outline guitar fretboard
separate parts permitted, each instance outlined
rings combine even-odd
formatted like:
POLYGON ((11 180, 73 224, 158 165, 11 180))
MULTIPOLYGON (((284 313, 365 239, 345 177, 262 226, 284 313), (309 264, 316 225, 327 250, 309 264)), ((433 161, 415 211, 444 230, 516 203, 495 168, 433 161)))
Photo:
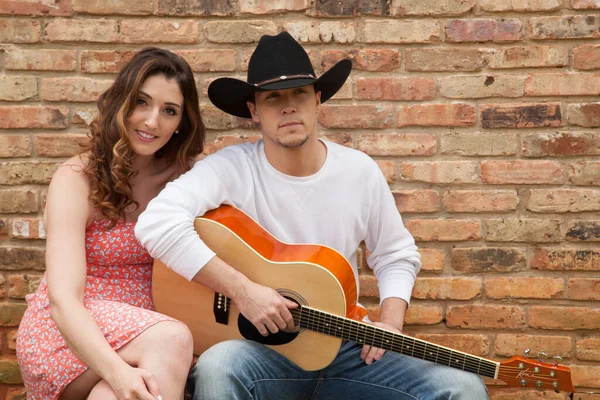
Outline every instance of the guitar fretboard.
POLYGON ((389 331, 372 325, 331 314, 305 306, 300 307, 291 311, 297 324, 301 327, 309 330, 376 347, 455 368, 492 378, 497 377, 499 363, 454 350, 405 335, 389 331))

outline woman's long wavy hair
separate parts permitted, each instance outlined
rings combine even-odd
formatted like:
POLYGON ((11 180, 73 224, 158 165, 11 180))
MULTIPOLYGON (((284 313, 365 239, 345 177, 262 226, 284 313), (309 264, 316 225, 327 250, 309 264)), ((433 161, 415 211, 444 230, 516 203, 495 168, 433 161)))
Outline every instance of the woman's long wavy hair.
POLYGON ((178 172, 183 173, 189 169, 190 161, 203 151, 205 128, 200 114, 198 95, 193 74, 189 65, 184 59, 173 53, 162 49, 150 47, 140 51, 124 66, 109 89, 101 95, 97 103, 99 113, 90 126, 90 141, 87 150, 89 155, 84 171, 91 181, 91 191, 90 198, 94 205, 111 223, 111 228, 120 219, 125 219, 127 208, 134 203, 136 209, 140 205, 133 197, 130 179, 137 174, 132 165, 132 161, 135 154, 129 144, 126 121, 136 107, 140 89, 147 78, 158 75, 162 75, 177 82, 184 101, 182 119, 178 128, 179 134, 173 134, 170 139, 154 156, 165 160, 168 166, 176 165, 178 172))

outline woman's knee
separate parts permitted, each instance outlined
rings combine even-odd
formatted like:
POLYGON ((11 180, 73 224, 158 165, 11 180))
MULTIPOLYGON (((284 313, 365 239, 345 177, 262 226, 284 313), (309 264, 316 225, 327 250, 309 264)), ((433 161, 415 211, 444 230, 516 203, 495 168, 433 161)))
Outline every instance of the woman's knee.
POLYGON ((151 349, 165 355, 176 358, 181 360, 181 357, 192 357, 193 345, 193 337, 188 327, 184 324, 180 322, 161 322, 148 330, 152 329, 152 331, 147 339, 150 343, 151 349))
POLYGON ((89 394, 85 400, 118 400, 117 396, 116 396, 111 388, 105 380, 101 380, 94 386, 89 394))

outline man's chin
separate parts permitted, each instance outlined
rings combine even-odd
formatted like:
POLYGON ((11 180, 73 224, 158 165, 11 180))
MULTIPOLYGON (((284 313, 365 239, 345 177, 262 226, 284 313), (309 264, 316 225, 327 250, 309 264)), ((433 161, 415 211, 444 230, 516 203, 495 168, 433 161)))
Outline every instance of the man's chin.
POLYGON ((280 140, 279 143, 281 146, 289 149, 298 148, 304 145, 308 140, 308 136, 305 136, 301 138, 290 138, 286 140, 280 140))

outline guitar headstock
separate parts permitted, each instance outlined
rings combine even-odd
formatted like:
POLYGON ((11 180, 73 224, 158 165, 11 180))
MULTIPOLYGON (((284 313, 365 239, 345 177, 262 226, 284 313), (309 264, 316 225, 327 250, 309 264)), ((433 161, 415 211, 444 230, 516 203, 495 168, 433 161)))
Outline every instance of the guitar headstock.
POLYGON ((525 388, 533 388, 541 390, 555 390, 569 392, 574 392, 574 388, 571 379, 570 369, 567 367, 551 364, 540 361, 517 356, 500 363, 499 374, 498 378, 506 383, 510 386, 525 388))

